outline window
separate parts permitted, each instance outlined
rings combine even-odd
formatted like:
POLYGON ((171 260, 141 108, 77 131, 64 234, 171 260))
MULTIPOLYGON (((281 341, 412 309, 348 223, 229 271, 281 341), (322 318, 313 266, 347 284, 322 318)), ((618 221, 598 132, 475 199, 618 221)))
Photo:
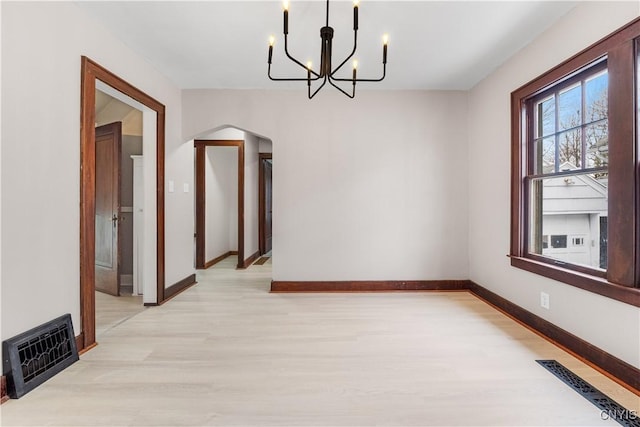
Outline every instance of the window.
POLYGON ((637 153, 640 116, 640 93, 635 89, 640 86, 640 19, 638 19, 512 93, 512 181, 511 262, 514 266, 635 305, 640 307, 640 233, 638 167, 637 153))
POLYGON ((565 235, 551 235, 551 247, 554 248, 566 248, 567 246, 567 236, 565 235))
POLYGON ((605 59, 596 64, 589 66, 570 79, 555 85, 528 100, 527 105, 527 127, 533 131, 529 142, 532 157, 531 168, 526 177, 530 199, 528 204, 529 230, 528 249, 529 253, 553 259, 557 261, 576 264, 589 268, 600 269, 602 259, 607 260, 606 246, 594 245, 579 252, 557 251, 545 251, 543 236, 549 233, 559 233, 551 236, 551 249, 567 249, 567 233, 589 234, 593 241, 599 241, 599 218, 607 215, 608 179, 608 75, 605 59))

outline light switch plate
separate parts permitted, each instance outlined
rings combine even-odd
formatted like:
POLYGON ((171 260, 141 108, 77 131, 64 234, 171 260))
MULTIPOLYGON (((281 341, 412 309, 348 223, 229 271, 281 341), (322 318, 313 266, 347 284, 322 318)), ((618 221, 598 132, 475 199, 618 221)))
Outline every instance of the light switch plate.
POLYGON ((170 180, 168 182, 168 191, 169 193, 173 193, 174 191, 174 181, 170 180))
POLYGON ((550 298, 549 294, 545 292, 541 292, 540 295, 540 304, 542 308, 549 309, 550 307, 550 298))
POLYGON ((189 185, 188 183, 184 183, 183 186, 183 191, 184 193, 188 193, 189 191, 189 185))

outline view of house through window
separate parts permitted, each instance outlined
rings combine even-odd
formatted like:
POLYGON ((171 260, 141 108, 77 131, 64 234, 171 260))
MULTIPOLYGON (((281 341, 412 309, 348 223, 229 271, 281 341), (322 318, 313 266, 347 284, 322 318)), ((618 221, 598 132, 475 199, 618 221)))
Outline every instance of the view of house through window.
POLYGON ((512 145, 510 262, 512 266, 623 302, 636 305, 640 304, 640 209, 637 198, 640 193, 638 143, 640 136, 640 18, 623 27, 512 92, 511 117, 512 145))
POLYGON ((529 117, 531 133, 532 163, 527 177, 529 196, 529 253, 551 258, 558 261, 606 270, 607 264, 608 168, 608 75, 605 62, 601 62, 560 84, 552 87, 531 100, 529 117))

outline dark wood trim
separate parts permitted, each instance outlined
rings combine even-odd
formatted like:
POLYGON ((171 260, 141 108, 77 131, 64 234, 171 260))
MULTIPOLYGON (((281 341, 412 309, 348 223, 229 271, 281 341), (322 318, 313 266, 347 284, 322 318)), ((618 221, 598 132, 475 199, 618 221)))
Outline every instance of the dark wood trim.
MULTIPOLYGON (((239 264, 238 268, 241 269, 245 269, 252 265, 260 256, 260 251, 256 251, 256 252, 241 262, 241 267, 239 264)), ((240 264, 240 260, 239 263, 240 264)))
POLYGON ((392 291, 464 291, 469 289, 469 280, 410 280, 406 281, 271 281, 271 292, 369 292, 392 291))
POLYGON ((511 165, 511 238, 510 247, 511 265, 547 277, 635 306, 640 306, 640 171, 637 167, 638 154, 637 143, 636 72, 637 54, 634 39, 640 36, 640 17, 511 93, 511 134, 512 142, 511 165), (605 57, 609 75, 609 141, 608 232, 608 264, 606 273, 570 264, 556 265, 549 259, 530 254, 527 245, 528 228, 527 207, 529 197, 524 176, 532 170, 527 168, 527 159, 533 156, 527 150, 527 142, 532 132, 525 114, 528 103, 553 85, 568 82, 588 67, 598 64, 604 65, 605 57))
MULTIPOLYGON (((640 170, 636 173, 635 180, 635 187, 636 191, 635 196, 636 206, 635 204, 636 219, 635 228, 637 235, 636 234, 637 241, 640 241, 640 170)), ((636 283, 640 284, 640 250, 636 248, 635 270, 636 274, 635 279, 636 283)), ((636 58, 640 58, 640 42, 636 42, 634 55, 636 58)), ((640 114, 636 120, 636 126, 640 126, 640 114)), ((636 148, 640 142, 640 141, 636 140, 636 148)), ((635 71, 640 73, 640 67, 635 71)), ((635 89, 640 92, 640 86, 635 89)), ((640 108, 640 105, 636 105, 636 108, 640 108)), ((640 156, 640 153, 636 153, 637 156, 640 156)))
POLYGON ((201 269, 208 268, 205 263, 206 227, 206 146, 200 144, 195 146, 195 200, 196 206, 195 210, 196 244, 196 269, 201 269))
POLYGON ((583 361, 597 369, 604 374, 610 377, 636 394, 640 395, 640 369, 633 366, 576 336, 530 312, 477 284, 477 283, 469 281, 471 293, 520 323, 526 326, 583 361))
POLYGON ((193 141, 195 146, 220 146, 237 147, 244 144, 244 140, 209 140, 197 139, 193 141))
POLYGON ((185 278, 175 283, 169 287, 165 289, 165 298, 162 303, 163 304, 177 295, 183 292, 197 283, 195 274, 191 274, 185 278))
POLYGON ((629 40, 610 51, 608 56, 609 70, 609 117, 615 121, 615 126, 609 124, 609 163, 616 166, 609 168, 608 202, 608 260, 607 277, 610 282, 629 287, 637 286, 635 264, 638 239, 636 227, 636 191, 637 143, 635 130, 637 109, 635 99, 636 95, 635 84, 636 80, 635 67, 637 61, 633 40, 629 40))
POLYGON ((7 381, 6 376, 2 375, 1 377, 0 375, 0 404, 5 403, 9 398, 7 390, 7 381))
POLYGON ((260 255, 266 254, 265 227, 265 218, 266 214, 265 197, 264 165, 264 161, 268 159, 272 159, 272 153, 259 153, 259 166, 258 177, 259 197, 258 201, 259 217, 259 247, 260 255))
POLYGON ((204 263, 204 269, 207 269, 212 266, 233 255, 237 255, 237 251, 229 251, 211 260, 204 263))
POLYGON ((244 196, 245 154, 245 146, 243 140, 194 140, 194 145, 196 153, 196 186, 195 190, 196 194, 196 268, 205 268, 205 255, 206 237, 205 233, 206 221, 206 204, 205 171, 206 147, 213 146, 220 146, 237 147, 238 151, 238 259, 237 268, 244 268, 242 262, 244 255, 244 207, 245 203, 244 196))
POLYGON ((101 81, 153 110, 157 113, 156 167, 157 213, 157 227, 156 231, 157 245, 157 302, 165 300, 165 260, 164 251, 165 241, 164 182, 165 160, 165 106, 161 103, 83 55, 81 61, 80 153, 80 292, 81 331, 84 337, 82 345, 78 346, 79 350, 87 349, 95 344, 95 276, 94 271, 95 249, 95 98, 96 79, 101 81))
POLYGON ((95 343, 95 204, 95 91, 96 83, 95 68, 87 58, 83 57, 81 71, 81 93, 80 154, 81 158, 80 165, 80 296, 81 331, 83 338, 81 345, 77 347, 79 351, 95 343))
POLYGON ((241 145, 238 146, 238 261, 237 268, 243 268, 242 260, 244 259, 245 251, 244 233, 245 223, 245 149, 244 140, 241 145))
POLYGON ((156 172, 156 178, 157 186, 156 190, 157 220, 157 232, 156 236, 157 242, 157 298, 158 302, 165 302, 165 217, 165 117, 165 109, 163 105, 157 112, 157 119, 156 172))
POLYGON ((78 353, 80 355, 81 355, 96 347, 97 347, 98 343, 96 342, 93 343, 87 347, 84 348, 80 350, 79 348, 78 353))

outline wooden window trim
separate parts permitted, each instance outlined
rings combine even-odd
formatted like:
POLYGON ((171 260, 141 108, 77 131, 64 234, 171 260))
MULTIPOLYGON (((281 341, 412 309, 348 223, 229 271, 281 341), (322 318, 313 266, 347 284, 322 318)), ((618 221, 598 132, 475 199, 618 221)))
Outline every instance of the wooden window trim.
POLYGON ((637 49, 635 40, 640 37, 640 17, 511 93, 511 134, 512 146, 511 169, 511 234, 510 251, 511 265, 562 282, 629 304, 640 307, 640 217, 640 174, 638 170, 636 123, 636 75, 637 49), (609 73, 609 151, 610 165, 616 165, 609 168, 609 239, 608 243, 609 263, 606 275, 600 277, 592 272, 553 265, 538 257, 529 255, 526 245, 528 228, 526 206, 527 194, 523 178, 528 170, 528 138, 530 131, 526 118, 527 101, 547 91, 550 87, 571 80, 584 69, 601 61, 607 57, 609 73))

